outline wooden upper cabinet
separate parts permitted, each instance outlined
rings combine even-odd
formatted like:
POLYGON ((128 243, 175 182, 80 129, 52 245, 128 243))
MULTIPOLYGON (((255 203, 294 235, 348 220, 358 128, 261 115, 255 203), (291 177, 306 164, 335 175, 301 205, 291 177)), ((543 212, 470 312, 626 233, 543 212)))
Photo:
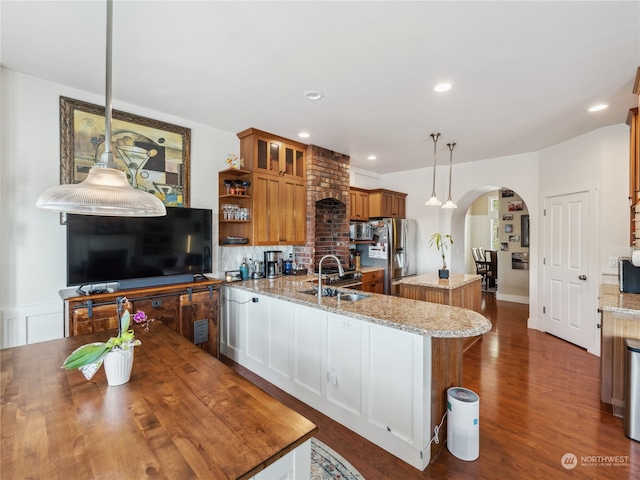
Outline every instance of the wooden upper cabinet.
POLYGON ((250 222, 252 229, 252 236, 246 235, 252 245, 303 245, 306 240, 306 158, 307 146, 308 145, 252 128, 236 134, 240 140, 240 155, 244 160, 244 168, 252 172, 252 218, 250 222))
POLYGON ((253 210, 254 214, 253 223, 253 239, 255 245, 275 245, 280 243, 279 220, 280 210, 279 212, 280 192, 281 183, 280 179, 269 175, 263 175, 255 174, 253 178, 253 184, 254 190, 253 199, 254 205, 253 210))
POLYGON ((261 173, 284 177, 292 177, 304 180, 306 176, 306 155, 307 145, 302 143, 255 129, 250 128, 237 134, 240 141, 240 157, 244 159, 244 168, 257 173, 261 173))
POLYGON ((406 214, 406 193, 397 192, 384 189, 377 189, 375 190, 369 190, 369 216, 373 218, 382 217, 401 218, 405 218, 406 214))
POLYGON ((281 190, 280 205, 280 230, 282 237, 281 243, 292 245, 303 245, 306 241, 306 184, 296 179, 285 178, 281 180, 282 185, 281 190))
POLYGON ((365 221, 369 219, 369 191, 355 187, 350 187, 350 203, 349 207, 350 215, 350 220, 359 221, 365 221))
POLYGON ((627 123, 630 127, 630 173, 629 177, 630 181, 629 187, 630 211, 630 246, 640 246, 640 232, 635 225, 640 223, 638 219, 640 215, 640 120, 639 116, 640 104, 640 66, 636 74, 633 92, 637 97, 637 101, 638 105, 630 110, 627 119, 627 123))
POLYGON ((306 240, 306 189, 305 182, 289 177, 278 178, 271 175, 254 174, 254 205, 253 236, 255 245, 303 245, 306 240))

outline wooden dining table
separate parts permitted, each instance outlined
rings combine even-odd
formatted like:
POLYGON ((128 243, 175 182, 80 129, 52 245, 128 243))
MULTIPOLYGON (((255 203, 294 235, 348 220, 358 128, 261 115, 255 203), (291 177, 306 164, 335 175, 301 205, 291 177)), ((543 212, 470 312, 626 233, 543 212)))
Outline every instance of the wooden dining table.
POLYGON ((160 322, 153 322, 148 332, 135 330, 142 344, 136 348, 132 376, 128 383, 115 387, 108 386, 103 368, 88 382, 79 370, 65 370, 60 368, 65 358, 80 345, 109 339, 110 331, 65 338, 1 350, 1 416, 0 477, 4 479, 130 479, 157 478, 248 479, 309 440, 318 429, 315 425, 234 372, 215 358, 160 322))

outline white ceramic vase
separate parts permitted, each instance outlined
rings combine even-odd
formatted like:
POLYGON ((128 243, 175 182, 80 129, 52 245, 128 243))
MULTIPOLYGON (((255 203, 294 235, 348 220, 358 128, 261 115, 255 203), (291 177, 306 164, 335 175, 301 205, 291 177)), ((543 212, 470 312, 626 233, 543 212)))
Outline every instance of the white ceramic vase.
POLYGON ((134 348, 132 347, 127 349, 117 350, 113 350, 106 354, 104 358, 104 366, 109 386, 117 386, 128 382, 130 379, 134 357, 134 348))

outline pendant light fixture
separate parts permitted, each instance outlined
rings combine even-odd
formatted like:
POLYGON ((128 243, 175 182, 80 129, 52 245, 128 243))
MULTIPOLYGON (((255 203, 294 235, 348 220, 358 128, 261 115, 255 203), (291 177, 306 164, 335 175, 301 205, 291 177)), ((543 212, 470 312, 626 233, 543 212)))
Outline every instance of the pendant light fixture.
POLYGON ((440 133, 432 133, 430 136, 432 137, 434 144, 434 148, 433 155, 434 159, 433 180, 433 187, 431 196, 428 201, 425 202, 425 205, 430 206, 438 206, 442 204, 438 199, 435 191, 436 173, 437 156, 436 155, 437 143, 440 133))
POLYGON ((441 208, 448 209, 454 209, 458 207, 453 201, 451 196, 452 174, 452 153, 457 143, 448 143, 447 146, 450 151, 450 167, 449 186, 448 197, 446 203, 441 208))
POLYGON ((146 217, 161 216, 166 215, 166 209, 162 201, 153 194, 133 188, 129 183, 126 175, 114 162, 111 144, 111 122, 112 118, 111 95, 112 33, 112 25, 113 9, 112 0, 107 0, 106 78, 105 134, 104 151, 97 162, 91 168, 86 179, 78 184, 68 184, 55 186, 50 188, 40 195, 36 203, 36 207, 48 210, 75 214, 113 216, 146 217))

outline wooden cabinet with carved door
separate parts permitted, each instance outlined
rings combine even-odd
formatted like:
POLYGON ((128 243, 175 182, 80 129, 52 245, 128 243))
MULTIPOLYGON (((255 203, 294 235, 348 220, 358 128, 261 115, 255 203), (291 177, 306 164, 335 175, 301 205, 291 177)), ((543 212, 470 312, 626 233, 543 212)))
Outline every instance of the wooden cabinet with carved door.
POLYGON ((350 220, 357 221, 365 221, 369 219, 369 191, 355 187, 350 187, 350 203, 349 207, 350 213, 350 220))
MULTIPOLYGON (((204 280, 195 282, 161 286, 145 287, 92 295, 78 295, 73 289, 60 291, 65 305, 65 336, 73 336, 87 333, 118 330, 116 303, 118 297, 126 297, 129 302, 129 309, 131 313, 141 310, 145 312, 149 318, 162 322, 192 341, 194 336, 193 321, 209 318, 209 335, 207 345, 200 345, 206 350, 217 356, 218 290, 221 280, 204 280)), ((105 341, 109 338, 107 334, 105 341)))
POLYGON ((180 305, 179 316, 179 330, 182 335, 215 357, 219 357, 219 335, 218 302, 219 292, 215 290, 201 292, 182 294, 179 300, 180 305))
POLYGON ((74 309, 69 309, 69 333, 65 336, 73 336, 102 331, 118 329, 118 319, 115 304, 112 303, 107 305, 95 305, 89 304, 88 308, 74 309))

